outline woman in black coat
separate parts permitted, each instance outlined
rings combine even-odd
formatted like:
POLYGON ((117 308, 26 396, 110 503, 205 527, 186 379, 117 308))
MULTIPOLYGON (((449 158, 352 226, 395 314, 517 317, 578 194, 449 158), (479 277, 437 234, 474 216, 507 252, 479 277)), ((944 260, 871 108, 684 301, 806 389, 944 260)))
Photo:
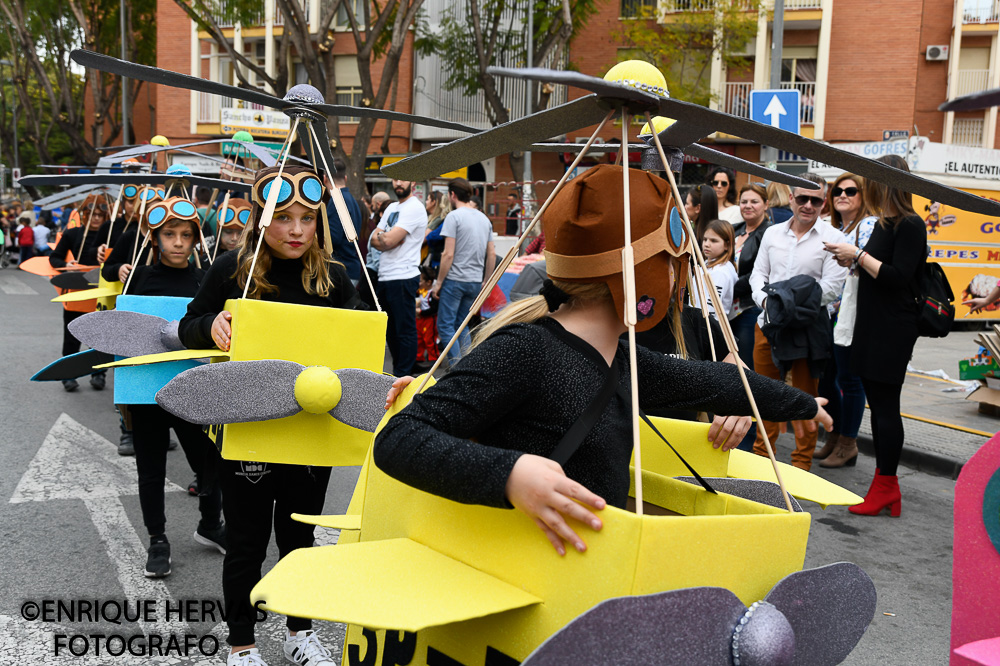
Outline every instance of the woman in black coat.
MULTIPOLYGON (((902 419, 900 412, 900 396, 906 371, 918 334, 920 282, 927 256, 925 224, 913 211, 910 194, 866 179, 864 186, 866 200, 872 204, 880 219, 863 251, 848 243, 828 245, 828 250, 834 252, 842 266, 855 262, 860 269, 856 320, 851 352, 851 371, 861 377, 870 409, 873 438, 878 466, 873 483, 863 503, 849 508, 851 512, 860 515, 877 515, 888 506, 893 517, 901 515, 901 496, 896 473, 904 438, 902 419)), ((893 167, 908 169, 901 159, 891 161, 882 159, 893 167)))

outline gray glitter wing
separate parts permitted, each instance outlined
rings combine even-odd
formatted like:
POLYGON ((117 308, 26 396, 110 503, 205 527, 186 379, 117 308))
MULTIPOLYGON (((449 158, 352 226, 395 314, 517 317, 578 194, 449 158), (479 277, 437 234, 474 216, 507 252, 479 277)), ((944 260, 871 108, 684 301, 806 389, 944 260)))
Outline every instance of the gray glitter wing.
POLYGON ((295 381, 305 366, 290 361, 274 360, 230 361, 199 366, 180 373, 156 394, 157 403, 169 412, 190 422, 203 425, 263 421, 291 416, 301 411, 294 394, 295 381))
MULTIPOLYGON (((717 491, 785 510, 786 506, 782 499, 780 488, 776 483, 767 481, 735 478, 712 478, 706 479, 717 491)), ((694 478, 689 476, 679 476, 673 478, 696 485, 700 485, 694 478)), ((801 506, 793 496, 791 500, 794 511, 799 512, 803 511, 801 506)))
POLYGON ((163 317, 119 310, 109 310, 88 313, 71 322, 68 327, 71 334, 83 343, 92 348, 106 353, 124 357, 132 357, 171 351, 161 340, 161 330, 168 322, 163 317))
POLYGON ((842 562, 814 569, 793 573, 778 582, 767 596, 766 601, 772 604, 786 616, 794 629, 796 639, 795 662, 796 666, 827 666, 841 663, 853 649, 866 631, 875 613, 877 594, 872 580, 861 568, 852 563, 842 562))
POLYGON ((747 609, 731 591, 721 588, 700 587, 666 592, 650 595, 610 599, 599 604, 574 620, 544 642, 523 662, 522 666, 581 666, 613 664, 617 666, 646 666, 653 664, 664 666, 731 665, 730 642, 734 631, 747 609))
POLYGON ((333 417, 351 427, 373 433, 386 412, 384 407, 386 396, 396 378, 360 369, 342 369, 335 372, 342 384, 342 397, 337 406, 329 412, 333 417))

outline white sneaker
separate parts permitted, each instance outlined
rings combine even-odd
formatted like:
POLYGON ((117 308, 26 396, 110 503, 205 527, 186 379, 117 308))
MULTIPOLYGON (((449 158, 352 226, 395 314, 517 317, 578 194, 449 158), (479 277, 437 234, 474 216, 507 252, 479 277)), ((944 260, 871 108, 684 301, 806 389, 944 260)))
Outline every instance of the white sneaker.
POLYGON ((317 634, 312 630, 299 631, 295 636, 291 636, 286 628, 283 649, 286 660, 301 666, 337 666, 330 651, 321 643, 317 634))
POLYGON ((234 653, 230 653, 227 659, 226 666, 267 666, 266 662, 261 657, 257 648, 250 648, 234 653))

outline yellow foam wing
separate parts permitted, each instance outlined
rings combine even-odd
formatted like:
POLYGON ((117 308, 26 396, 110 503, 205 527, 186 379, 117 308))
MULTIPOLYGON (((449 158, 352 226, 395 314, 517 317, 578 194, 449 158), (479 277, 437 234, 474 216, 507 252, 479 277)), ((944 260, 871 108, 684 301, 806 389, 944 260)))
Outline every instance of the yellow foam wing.
POLYGON ((53 298, 51 302, 61 303, 68 302, 77 302, 120 295, 121 291, 120 285, 117 289, 109 287, 100 287, 67 293, 53 298))
MULTIPOLYGON (((813 474, 784 463, 778 462, 787 491, 795 498, 814 502, 824 507, 831 505, 840 505, 849 506, 861 503, 864 499, 854 493, 813 474)), ((734 478, 755 479, 775 482, 776 478, 769 458, 733 448, 729 453, 728 477, 734 478)))
POLYGON ((308 515, 296 513, 292 513, 291 518, 296 521, 303 523, 328 528, 353 531, 361 529, 361 514, 333 515, 308 515))
POLYGON ((230 353, 216 349, 205 349, 201 350, 183 350, 132 357, 96 366, 94 369, 122 367, 174 361, 207 358, 228 358, 230 353))
POLYGON ((252 603, 263 602, 263 608, 272 612, 361 625, 373 629, 395 629, 414 632, 428 628, 487 616, 540 603, 541 599, 523 590, 407 538, 298 549, 281 559, 251 593, 252 603))

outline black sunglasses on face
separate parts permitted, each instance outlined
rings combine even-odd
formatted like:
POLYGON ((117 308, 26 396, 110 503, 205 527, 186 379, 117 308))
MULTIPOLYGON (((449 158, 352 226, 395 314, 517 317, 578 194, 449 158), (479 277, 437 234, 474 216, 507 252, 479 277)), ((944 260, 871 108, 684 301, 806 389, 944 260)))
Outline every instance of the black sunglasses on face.
POLYGON ((860 190, 856 187, 850 187, 846 188, 836 187, 832 189, 832 194, 834 197, 838 197, 844 194, 849 197, 853 197, 857 195, 860 190))
POLYGON ((824 199, 819 197, 804 195, 799 195, 794 198, 796 202, 799 206, 803 206, 810 202, 813 206, 818 208, 824 203, 824 199))
POLYGON ((715 187, 722 186, 728 186, 729 182, 726 180, 714 180, 710 183, 715 187))

